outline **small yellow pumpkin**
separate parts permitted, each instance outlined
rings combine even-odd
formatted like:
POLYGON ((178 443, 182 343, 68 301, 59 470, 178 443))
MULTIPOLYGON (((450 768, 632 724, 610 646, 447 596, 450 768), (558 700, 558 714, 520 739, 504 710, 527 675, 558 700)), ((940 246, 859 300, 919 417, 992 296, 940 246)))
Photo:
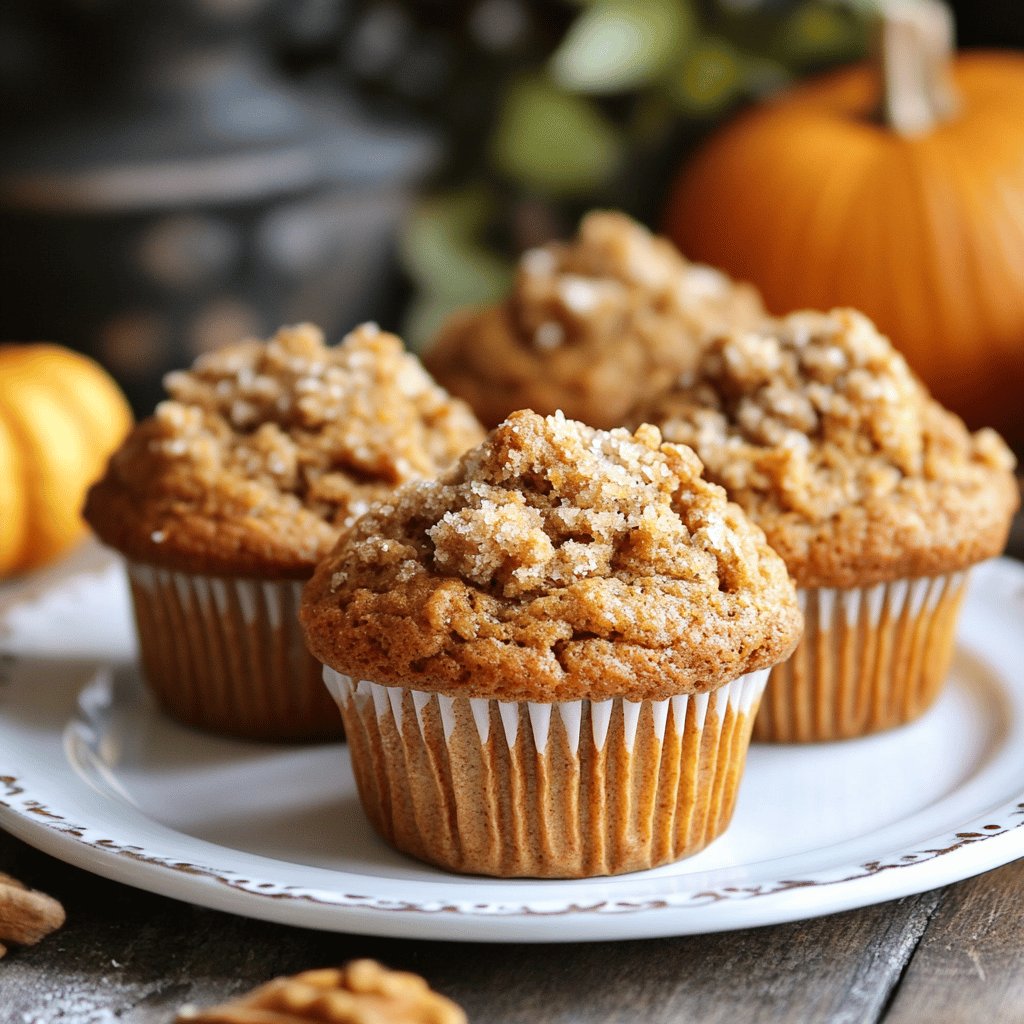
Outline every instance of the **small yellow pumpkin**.
POLYGON ((25 571, 53 560, 74 544, 86 530, 80 512, 88 486, 101 475, 111 452, 121 443, 133 421, 128 402, 112 378, 91 359, 58 345, 40 344, 0 345, 0 576, 25 571))
POLYGON ((877 60, 831 73, 750 110, 715 135, 684 170, 667 212, 666 230, 689 257, 712 263, 760 287, 772 312, 850 305, 865 311, 891 338, 938 397, 977 426, 990 423, 1024 446, 1024 174, 1024 55, 990 52, 954 54, 949 9, 928 0, 882 5, 877 60))

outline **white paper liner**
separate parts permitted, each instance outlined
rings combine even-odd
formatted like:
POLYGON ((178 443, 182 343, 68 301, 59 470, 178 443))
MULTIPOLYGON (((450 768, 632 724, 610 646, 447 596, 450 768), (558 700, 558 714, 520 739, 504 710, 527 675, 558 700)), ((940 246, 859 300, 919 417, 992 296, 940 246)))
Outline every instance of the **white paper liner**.
POLYGON ((755 711, 769 671, 753 672, 711 693, 635 702, 620 697, 604 701, 512 702, 451 696, 355 679, 325 667, 323 677, 345 720, 360 797, 375 828, 399 849, 453 870, 502 876, 573 877, 637 870, 695 853, 724 830, 732 812, 755 711))
POLYGON ((403 705, 407 696, 411 698, 420 735, 426 740, 425 722, 429 707, 434 706, 441 720, 445 740, 449 740, 456 725, 456 704, 468 706, 481 744, 489 741, 492 712, 496 708, 502 724, 501 733, 509 749, 515 747, 521 721, 530 730, 535 750, 541 755, 547 754, 552 714, 558 714, 565 728, 570 751, 577 756, 584 707, 589 707, 591 733, 595 749, 601 752, 606 742, 613 711, 622 718, 621 738, 626 750, 632 754, 642 707, 647 706, 651 709, 654 736, 662 742, 670 719, 678 733, 684 728, 688 709, 692 702, 698 727, 702 729, 710 707, 714 719, 721 724, 726 703, 739 713, 748 714, 762 695, 770 670, 750 673, 711 693, 675 696, 656 701, 633 702, 621 697, 598 702, 581 700, 555 703, 494 701, 480 698, 453 698, 442 694, 384 685, 365 680, 359 681, 325 666, 322 675, 329 692, 339 706, 356 699, 371 699, 379 719, 390 717, 397 731, 401 731, 403 705))
POLYGON ((253 738, 303 740, 337 737, 343 733, 334 706, 323 690, 319 665, 306 650, 297 617, 303 580, 257 580, 186 573, 136 562, 126 563, 139 635, 144 677, 161 706, 177 720, 208 730, 253 738))
POLYGON ((956 616, 965 591, 968 569, 943 575, 894 581, 863 588, 799 588, 798 599, 805 616, 805 635, 789 660, 773 669, 754 729, 755 742, 812 742, 854 737, 905 724, 922 714, 936 699, 952 658, 956 616))

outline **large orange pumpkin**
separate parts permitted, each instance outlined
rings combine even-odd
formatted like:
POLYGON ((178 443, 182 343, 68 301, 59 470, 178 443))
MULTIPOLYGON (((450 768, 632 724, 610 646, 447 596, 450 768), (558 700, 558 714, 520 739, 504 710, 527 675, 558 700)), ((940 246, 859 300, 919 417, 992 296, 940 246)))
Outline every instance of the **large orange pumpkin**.
POLYGON ((80 538, 86 529, 80 513, 86 489, 102 472, 110 453, 118 446, 131 426, 132 416, 127 401, 113 380, 96 363, 84 356, 53 344, 0 345, 0 576, 27 570, 56 558, 80 538))
POLYGON ((773 312, 850 305, 867 312, 892 339, 939 398, 976 425, 995 424, 1019 447, 1024 441, 1024 56, 990 51, 952 56, 952 29, 946 9, 934 3, 896 4, 883 16, 878 60, 832 73, 747 112, 715 136, 684 171, 668 208, 666 229, 686 253, 758 284, 773 312))

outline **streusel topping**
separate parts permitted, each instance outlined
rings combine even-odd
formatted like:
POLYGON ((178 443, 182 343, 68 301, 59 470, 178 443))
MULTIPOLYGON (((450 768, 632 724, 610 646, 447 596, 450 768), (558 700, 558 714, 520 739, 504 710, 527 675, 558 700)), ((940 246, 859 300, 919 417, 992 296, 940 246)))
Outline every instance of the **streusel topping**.
POLYGON ((302 614, 312 652, 342 673, 456 693, 465 678, 476 696, 549 700, 707 690, 785 657, 802 628, 791 582, 761 533, 717 487, 702 480, 700 460, 685 446, 664 443, 657 429, 600 431, 565 418, 518 411, 439 480, 408 485, 356 522, 307 587, 302 614))
POLYGON ((423 977, 407 972, 389 970, 373 960, 356 960, 339 969, 330 968, 306 971, 293 976, 278 978, 239 998, 219 1006, 203 1010, 186 1008, 179 1012, 175 1024, 310 1024, 466 1024, 466 1015, 457 1005, 430 989, 423 977))
MULTIPOLYGON (((271 341, 244 341, 201 357, 189 371, 170 373, 164 382, 170 396, 132 435, 111 461, 107 477, 89 501, 89 518, 100 536, 137 557, 160 562, 196 548, 196 519, 206 519, 227 532, 222 561, 263 561, 285 565, 297 573, 308 570, 336 539, 338 529, 354 520, 371 502, 405 481, 435 475, 481 438, 483 432, 468 408, 440 389, 396 337, 367 324, 353 331, 338 347, 327 347, 320 330, 308 324, 281 329, 271 341), (141 507, 149 532, 136 531, 126 545, 128 524, 113 522, 102 512, 102 494, 118 489, 133 495, 141 507)), ((201 542, 205 554, 214 557, 219 546, 211 536, 201 542)))
POLYGON ((543 414, 560 410, 597 427, 616 427, 640 396, 668 384, 675 375, 695 362, 703 337, 730 326, 755 324, 766 315, 756 291, 707 266, 690 263, 668 242, 619 213, 593 212, 583 219, 576 239, 568 243, 555 242, 526 253, 521 259, 512 295, 499 306, 460 315, 450 322, 424 360, 442 383, 471 404, 486 424, 494 425, 515 408, 531 408, 543 414))
MULTIPOLYGON (((799 577, 807 571, 805 550, 815 540, 811 530, 842 520, 847 528, 866 534, 866 522, 879 522, 883 508, 909 530, 912 516, 921 517, 915 548, 924 544, 931 515, 938 530, 967 498, 1008 479, 1014 460, 1002 440, 990 429, 970 434, 959 419, 932 400, 899 353, 865 316, 851 310, 836 310, 828 314, 800 312, 757 330, 736 331, 711 341, 695 369, 679 378, 675 386, 634 413, 631 421, 657 423, 669 439, 692 446, 702 458, 709 478, 719 483, 759 523, 799 577)), ((994 509, 1004 519, 1007 502, 998 500, 994 509)), ((842 542, 837 550, 841 559, 848 548, 842 542)), ((952 541, 962 544, 962 530, 952 541)))

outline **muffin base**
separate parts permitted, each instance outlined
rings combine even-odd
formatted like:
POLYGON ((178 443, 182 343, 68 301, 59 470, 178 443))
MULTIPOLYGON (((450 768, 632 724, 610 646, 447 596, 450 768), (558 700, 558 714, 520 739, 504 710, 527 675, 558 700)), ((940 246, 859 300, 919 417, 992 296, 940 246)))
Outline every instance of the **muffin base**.
POLYGON ((966 588, 966 570, 940 576, 896 581, 865 588, 836 589, 828 588, 803 589, 798 592, 806 623, 804 636, 791 658, 773 669, 753 731, 754 742, 815 742, 857 737, 905 724, 917 718, 934 703, 948 672, 954 649, 956 620, 966 588))
POLYGON ((307 653, 296 616, 304 581, 288 580, 259 581, 178 572, 131 561, 127 565, 145 681, 161 707, 179 722, 204 730, 248 739, 306 741, 341 738, 343 731, 331 699, 323 688, 320 665, 307 653))
POLYGON ((640 702, 621 699, 556 703, 510 702, 449 696, 360 681, 325 668, 324 678, 344 717, 356 782, 364 810, 381 837, 401 851, 452 871, 501 877, 579 878, 652 868, 698 852, 725 830, 733 811, 753 720, 769 670, 751 673, 711 693, 640 702))

